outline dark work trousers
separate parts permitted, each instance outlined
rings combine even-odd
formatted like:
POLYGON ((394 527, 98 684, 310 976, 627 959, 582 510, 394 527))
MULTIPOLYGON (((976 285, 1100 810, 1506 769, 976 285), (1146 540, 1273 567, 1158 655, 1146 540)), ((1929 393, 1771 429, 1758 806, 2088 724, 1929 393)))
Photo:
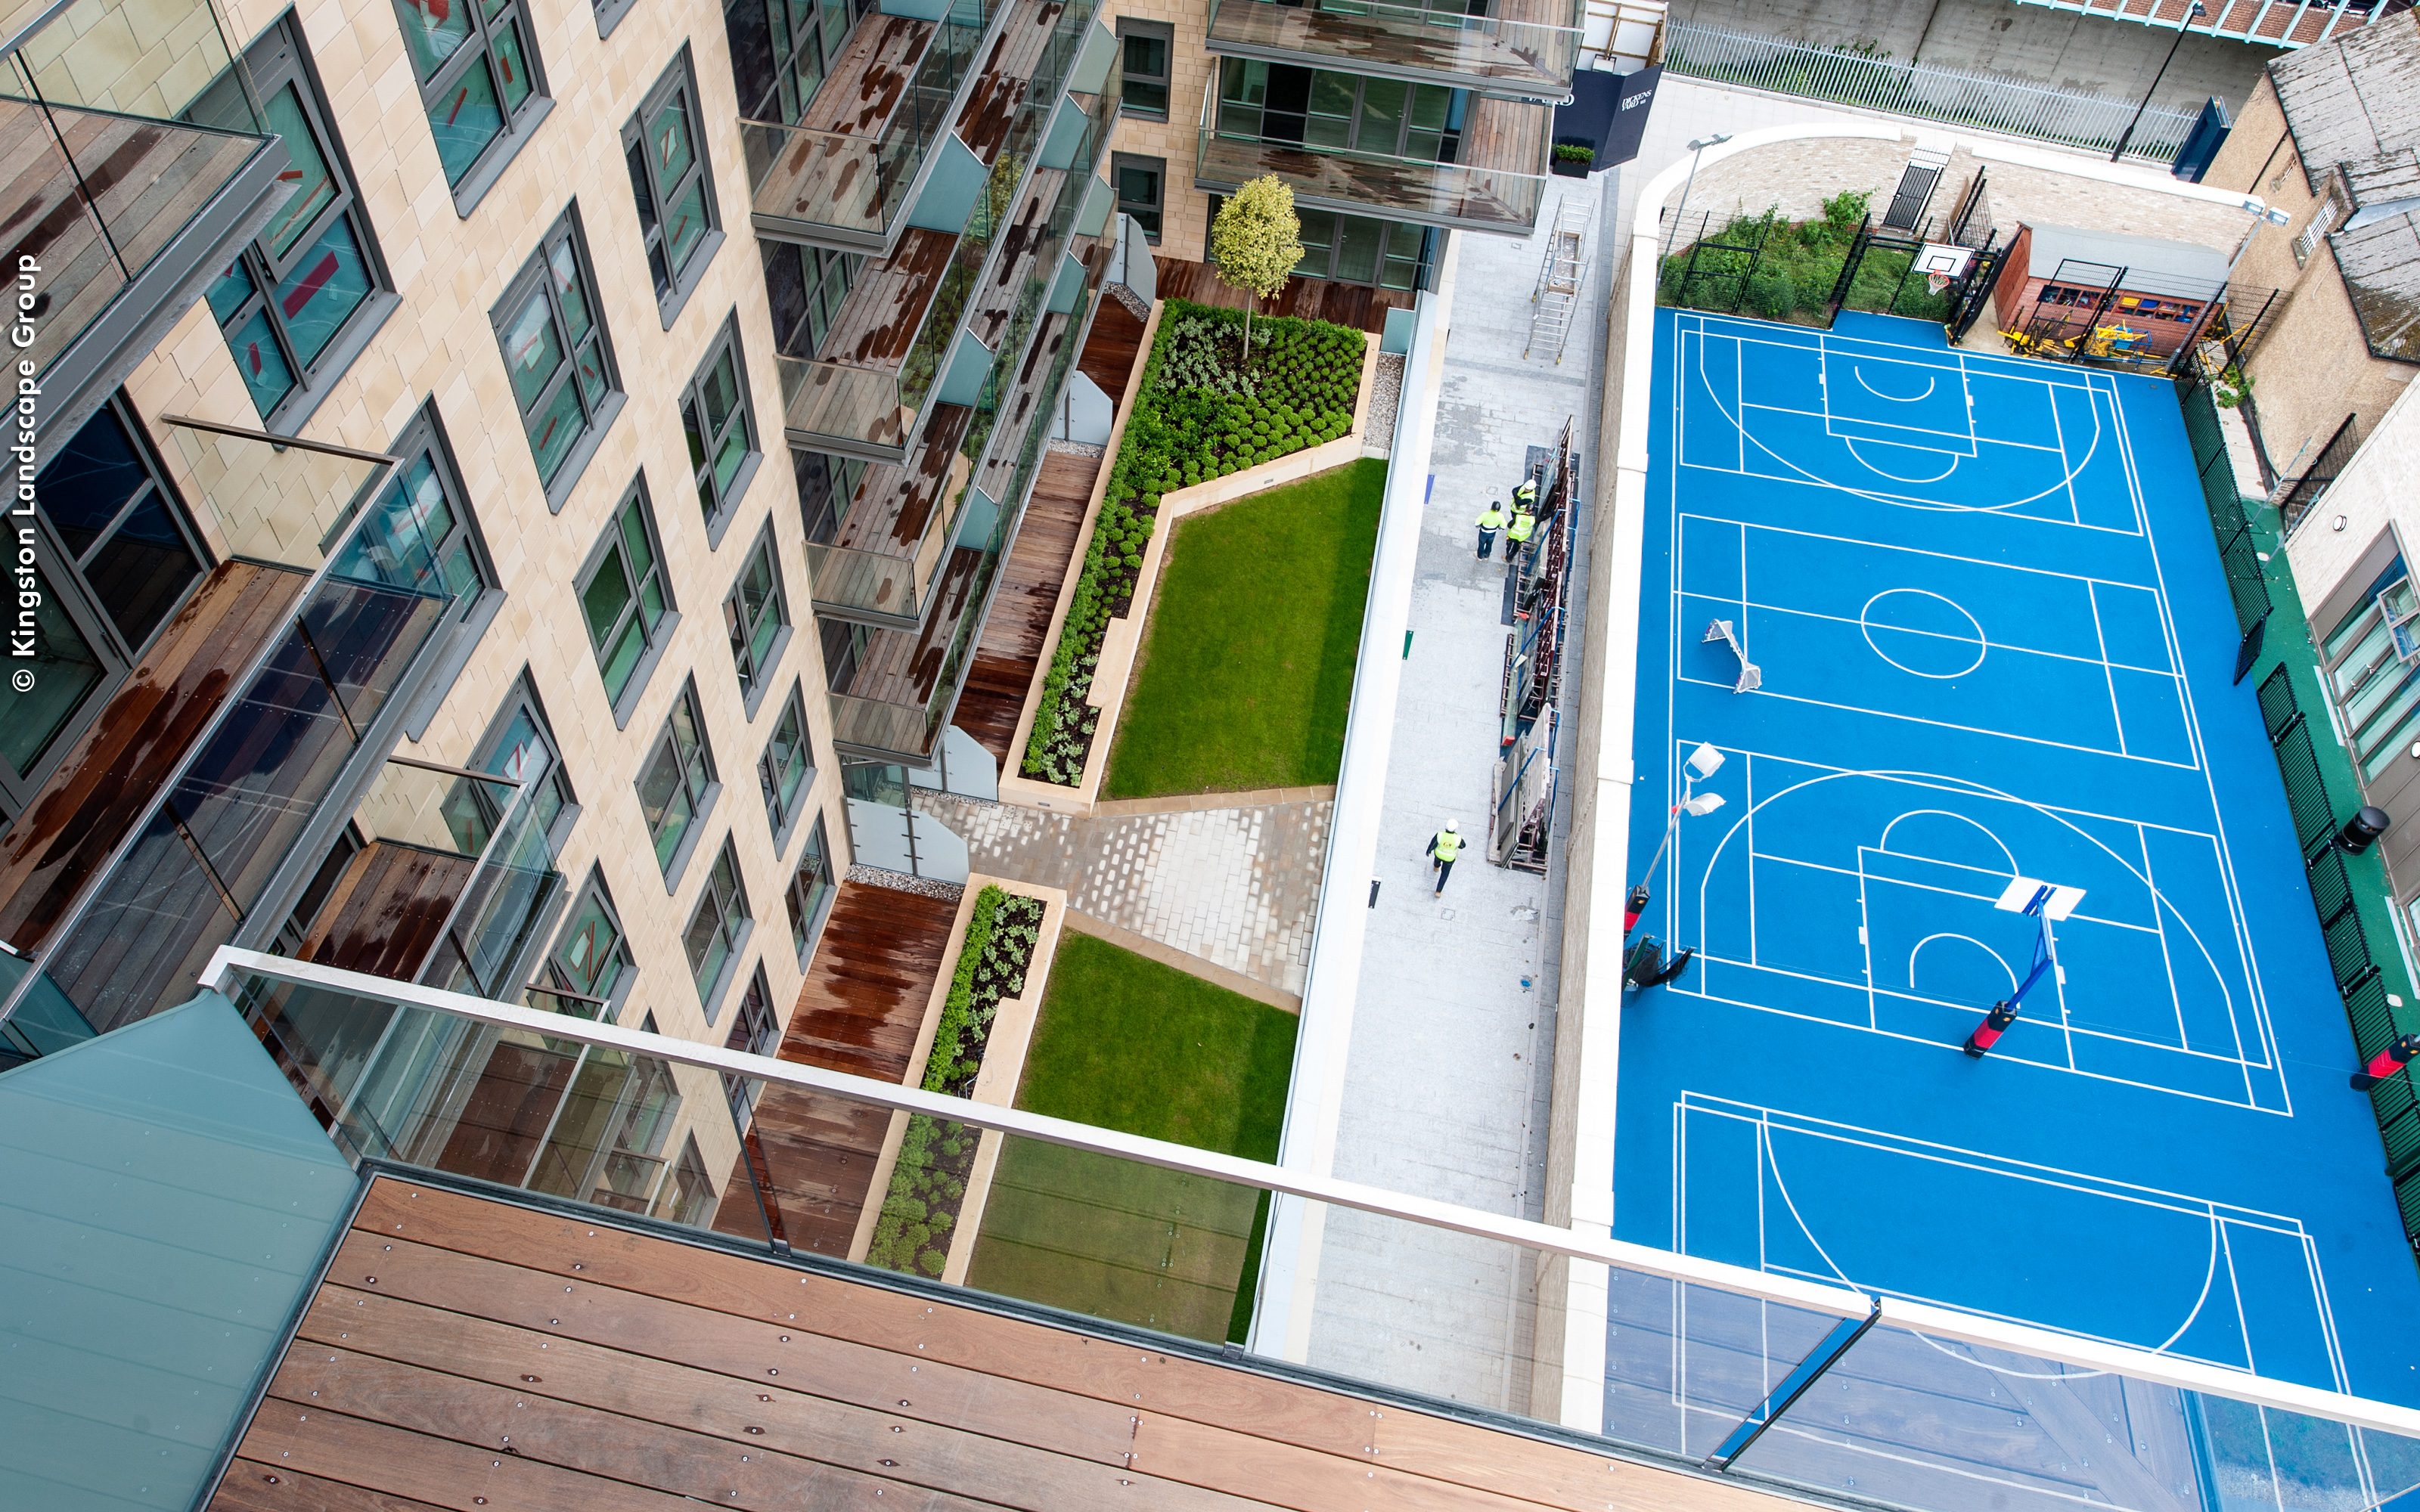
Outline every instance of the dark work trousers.
POLYGON ((1481 560, 1486 560, 1492 557, 1497 531, 1481 528, 1478 533, 1477 558, 1481 560))
POLYGON ((1440 895, 1455 862, 1449 860, 1439 860, 1433 858, 1433 866, 1436 872, 1435 892, 1440 895))

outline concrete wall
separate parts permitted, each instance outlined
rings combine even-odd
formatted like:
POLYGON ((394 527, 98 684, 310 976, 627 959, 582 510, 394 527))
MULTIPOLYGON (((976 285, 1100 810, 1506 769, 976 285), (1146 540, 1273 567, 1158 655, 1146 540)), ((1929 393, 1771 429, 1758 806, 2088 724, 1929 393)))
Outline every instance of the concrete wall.
MULTIPOLYGON (((1673 0, 1672 20, 1751 35, 1784 38, 1823 46, 1869 44, 1882 54, 1949 68, 1984 71, 2083 94, 2139 100, 2151 84, 2175 39, 2173 28, 2085 15, 2002 0, 1673 0)), ((2250 94, 2274 50, 2194 34, 2185 39, 2158 86, 2155 102, 2180 109, 2196 109, 2212 94, 2238 107, 2250 94)))
MULTIPOLYGON (((2294 147, 2273 88, 2264 78, 2203 180, 2204 186, 2258 196, 2292 216, 2286 227, 2261 226, 2244 251, 2232 280, 2238 285, 2279 289, 2286 302, 2246 366, 2255 382, 2253 405, 2269 464, 2282 475, 2296 475, 2316 457, 2349 413, 2357 417, 2356 435, 2367 432, 2404 391, 2420 367, 2378 358, 2370 353, 2329 246, 2322 240, 2299 266, 2293 249, 2325 202, 2314 193, 2294 147)), ((2305 603, 2318 602, 2306 589, 2305 603)))

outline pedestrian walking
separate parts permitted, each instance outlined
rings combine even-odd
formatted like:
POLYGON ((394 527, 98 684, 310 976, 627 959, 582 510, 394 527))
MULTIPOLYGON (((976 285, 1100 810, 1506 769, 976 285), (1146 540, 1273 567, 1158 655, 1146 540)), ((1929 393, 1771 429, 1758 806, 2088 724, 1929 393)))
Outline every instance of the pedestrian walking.
POLYGON ((1536 528, 1536 517, 1529 507, 1516 499, 1513 516, 1508 532, 1507 563, 1517 564, 1522 548, 1528 542, 1536 528))
POLYGON ((1497 534, 1507 522, 1500 501, 1491 501, 1477 518, 1478 539, 1476 557, 1483 561, 1492 557, 1497 534))
POLYGON ((1458 832, 1457 822, 1449 820, 1442 830, 1434 835, 1426 852, 1432 856, 1435 878, 1435 896, 1440 896, 1465 841, 1458 832))

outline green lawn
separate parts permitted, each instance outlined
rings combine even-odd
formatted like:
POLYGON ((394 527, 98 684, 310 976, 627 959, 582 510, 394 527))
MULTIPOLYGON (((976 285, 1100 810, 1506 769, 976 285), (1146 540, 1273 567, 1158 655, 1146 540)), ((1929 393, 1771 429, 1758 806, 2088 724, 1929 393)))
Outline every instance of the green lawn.
MULTIPOLYGON (((1021 1079, 1017 1106, 1054 1117, 1264 1161, 1276 1157, 1295 1036, 1295 1016, 1082 933, 1063 934, 1021 1079)), ((1214 1342, 1243 1336, 1257 1271, 1262 1204, 1260 1192, 1027 1140, 1009 1139, 997 1167, 967 1279, 974 1288, 1214 1342)))
POLYGON ((1337 778, 1386 472, 1383 461, 1364 459, 1236 501, 1177 524, 1152 607, 1151 621, 1116 736, 1101 795, 1119 798, 1332 784, 1337 778))

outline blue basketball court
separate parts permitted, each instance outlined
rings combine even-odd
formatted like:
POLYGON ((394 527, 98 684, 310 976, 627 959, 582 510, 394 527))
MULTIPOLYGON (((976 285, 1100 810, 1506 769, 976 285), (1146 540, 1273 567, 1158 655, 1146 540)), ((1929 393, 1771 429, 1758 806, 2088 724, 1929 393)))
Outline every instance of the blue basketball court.
POLYGON ((2230 687, 2239 636, 2175 397, 2165 381, 1947 349, 1936 325, 1845 314, 1831 332, 1659 309, 1629 875, 1645 873, 1701 742, 1724 759, 1695 789, 1723 806, 1679 821, 1638 932, 1698 952, 1680 982, 1625 997, 1617 1117, 1616 1236, 1644 1244, 1991 1315, 2388 1400, 2420 1405, 2420 1292, 2367 1100, 2345 1085, 2354 1060, 2251 686, 2230 687), (1996 904, 2017 876, 2085 891, 2055 934, 2058 964, 1986 1060, 1961 1053, 1966 1033, 2029 972, 2040 926, 1996 904))

